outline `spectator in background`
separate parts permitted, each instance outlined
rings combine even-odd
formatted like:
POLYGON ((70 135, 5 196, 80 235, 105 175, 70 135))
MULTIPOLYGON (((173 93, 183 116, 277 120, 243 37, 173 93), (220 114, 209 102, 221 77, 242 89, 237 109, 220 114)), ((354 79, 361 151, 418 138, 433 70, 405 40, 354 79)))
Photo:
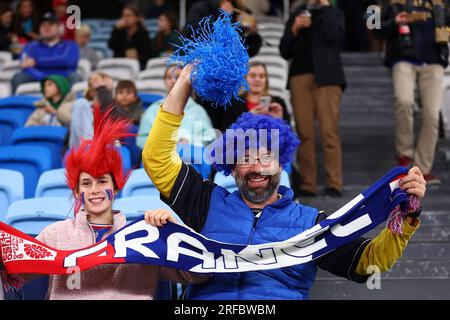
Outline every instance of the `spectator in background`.
POLYGON ((17 37, 14 33, 12 28, 13 14, 11 7, 7 6, 1 6, 0 9, 0 51, 9 51, 12 44, 17 41, 17 37))
POLYGON ((73 105, 72 110, 72 119, 70 127, 69 142, 69 149, 73 147, 77 147, 81 145, 81 139, 85 139, 88 140, 93 138, 93 114, 92 109, 94 105, 100 105, 97 95, 97 92, 92 81, 94 75, 101 78, 107 90, 113 90, 113 81, 111 77, 104 73, 97 71, 90 76, 88 80, 88 87, 85 92, 83 97, 76 100, 73 105))
POLYGON ((286 25, 284 34, 280 43, 281 56, 287 60, 292 59, 289 75, 289 83, 298 134, 302 142, 298 152, 301 180, 300 195, 315 196, 317 192, 317 169, 315 147, 315 120, 318 120, 323 148, 324 162, 326 173, 326 194, 330 196, 340 196, 343 184, 341 157, 341 145, 339 133, 339 110, 342 91, 346 83, 340 55, 340 44, 345 35, 344 16, 340 10, 330 5, 329 0, 310 0, 307 5, 303 5, 297 8, 290 17, 286 25))
POLYGON ((442 86, 444 75, 444 70, 448 65, 449 50, 448 45, 449 36, 448 32, 449 8, 444 5, 434 5, 434 1, 428 0, 414 2, 412 9, 400 4, 389 4, 384 1, 380 30, 374 30, 374 34, 386 40, 386 48, 385 63, 392 71, 394 95, 395 140, 398 165, 407 166, 414 164, 421 169, 428 184, 441 184, 441 178, 431 175, 438 137, 439 117, 442 101, 442 86), (416 146, 414 142, 414 111, 414 95, 417 80, 422 110, 422 125, 416 146))
POLYGON ((76 30, 76 41, 79 47, 80 53, 80 59, 84 59, 89 60, 91 64, 93 69, 96 69, 99 62, 101 58, 97 52, 93 49, 87 46, 90 41, 91 37, 91 28, 86 24, 80 25, 80 29, 76 30))
MULTIPOLYGON (((191 98, 189 98, 186 105, 184 117, 180 129, 180 133, 178 138, 180 143, 185 143, 206 145, 216 138, 209 116, 203 107, 191 98), (196 126, 201 126, 201 130, 196 126)), ((150 131, 156 118, 158 112, 165 98, 153 103, 145 112, 142 118, 139 128, 136 143, 139 148, 143 149, 150 131)), ((173 88, 182 70, 180 66, 169 66, 166 70, 164 78, 168 93, 173 88)))
POLYGON ((262 16, 267 15, 270 9, 270 4, 269 0, 243 0, 243 5, 251 11, 254 16, 262 16))
POLYGON ((26 127, 31 126, 40 126, 44 125, 49 126, 64 126, 69 127, 71 122, 72 114, 72 106, 75 100, 75 95, 70 90, 70 84, 64 77, 57 75, 52 75, 45 78, 41 81, 41 91, 44 98, 41 100, 35 103, 36 109, 30 116, 25 124, 26 127))
POLYGON ((31 42, 24 48, 22 55, 22 70, 13 76, 12 82, 13 92, 15 92, 18 86, 23 83, 39 81, 50 75, 55 74, 67 77, 71 85, 76 82, 83 80, 76 72, 79 58, 79 49, 77 44, 72 41, 61 40, 58 28, 58 21, 56 17, 50 13, 46 13, 42 18, 40 25, 40 40, 31 42))
POLYGON ((158 18, 158 31, 155 37, 151 39, 151 58, 156 57, 165 56, 170 54, 176 49, 173 45, 181 44, 179 36, 177 32, 178 27, 177 22, 178 19, 176 14, 168 11, 160 14, 158 18))
POLYGON ((149 7, 147 9, 146 14, 146 18, 152 19, 156 19, 160 17, 160 15, 166 12, 171 12, 175 13, 175 9, 173 5, 170 1, 164 0, 153 0, 149 7))
POLYGON ((242 34, 249 56, 251 57, 257 54, 262 44, 262 38, 257 32, 256 20, 251 16, 249 10, 244 7, 238 5, 236 0, 204 0, 198 2, 193 5, 188 12, 186 26, 184 27, 183 34, 188 37, 190 37, 192 32, 190 26, 192 26, 194 30, 198 28, 199 22, 205 17, 212 16, 211 23, 215 21, 220 13, 219 9, 224 10, 233 15, 233 20, 237 21, 241 20, 243 23, 242 34))
POLYGON ((58 29, 58 20, 50 13, 46 13, 42 18, 39 29, 40 36, 41 40, 30 42, 24 49, 22 55, 22 70, 13 76, 12 82, 13 92, 16 92, 17 87, 23 83, 38 81, 42 80, 49 75, 56 74, 67 77, 71 85, 83 79, 76 73, 80 52, 76 43, 72 41, 61 40, 58 29))
POLYGON ((38 32, 39 26, 39 14, 35 8, 32 0, 20 0, 18 4, 16 9, 16 13, 14 17, 14 32, 19 36, 19 42, 23 45, 31 41, 37 40, 39 36, 38 32))
POLYGON ((250 111, 255 114, 260 114, 267 115, 286 120, 289 124, 290 120, 285 101, 282 98, 269 95, 269 79, 266 65, 259 62, 252 62, 249 66, 249 71, 246 78, 249 84, 249 90, 243 94, 241 96, 242 101, 235 101, 231 107, 227 108, 227 112, 221 112, 216 115, 215 127, 223 133, 227 129, 240 117, 242 113, 250 111), (264 100, 268 100, 269 104, 264 100))
POLYGON ((148 32, 144 26, 138 8, 132 5, 126 5, 123 10, 121 19, 119 19, 112 33, 108 43, 109 48, 114 51, 114 57, 122 57, 133 58, 139 60, 141 69, 145 68, 146 63, 150 56, 151 50, 151 44, 148 32))
POLYGON ((96 73, 92 75, 90 80, 96 91, 96 95, 99 104, 104 112, 109 106, 114 106, 112 116, 119 118, 125 118, 131 120, 134 125, 139 125, 141 117, 143 113, 143 105, 138 95, 137 89, 134 83, 128 80, 122 80, 118 82, 115 91, 115 97, 113 97, 113 93, 111 89, 112 85, 112 80, 96 73))
POLYGON ((68 0, 53 0, 52 3, 53 12, 58 19, 59 21, 59 29, 62 39, 66 40, 70 40, 74 41, 75 39, 75 28, 71 28, 67 23, 69 16, 67 12, 68 2, 68 0))

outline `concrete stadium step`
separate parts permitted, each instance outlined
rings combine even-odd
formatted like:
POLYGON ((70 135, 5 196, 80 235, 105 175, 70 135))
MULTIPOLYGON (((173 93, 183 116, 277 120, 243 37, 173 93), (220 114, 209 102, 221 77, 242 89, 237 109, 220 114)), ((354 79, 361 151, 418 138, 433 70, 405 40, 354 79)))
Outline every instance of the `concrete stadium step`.
POLYGON ((393 300, 409 300, 416 299, 431 300, 450 299, 450 279, 432 279, 428 278, 418 279, 388 279, 381 277, 380 284, 380 289, 369 290, 366 284, 358 284, 344 279, 342 280, 329 279, 327 280, 317 279, 311 291, 310 299, 336 300, 393 300))
POLYGON ((383 59, 380 53, 363 53, 365 54, 357 53, 342 53, 341 56, 343 65, 346 66, 381 66, 383 65, 383 59))

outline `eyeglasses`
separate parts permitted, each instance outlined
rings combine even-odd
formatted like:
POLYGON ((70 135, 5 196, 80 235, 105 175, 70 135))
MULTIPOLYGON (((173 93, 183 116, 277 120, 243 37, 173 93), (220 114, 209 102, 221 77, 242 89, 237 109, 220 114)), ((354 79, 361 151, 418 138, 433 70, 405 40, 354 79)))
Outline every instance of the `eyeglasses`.
POLYGON ((266 155, 262 155, 259 157, 255 157, 248 155, 245 156, 239 159, 238 160, 237 164, 241 165, 243 167, 249 167, 253 165, 258 161, 260 162, 260 165, 265 167, 269 166, 275 161, 275 157, 271 154, 264 154, 266 155))

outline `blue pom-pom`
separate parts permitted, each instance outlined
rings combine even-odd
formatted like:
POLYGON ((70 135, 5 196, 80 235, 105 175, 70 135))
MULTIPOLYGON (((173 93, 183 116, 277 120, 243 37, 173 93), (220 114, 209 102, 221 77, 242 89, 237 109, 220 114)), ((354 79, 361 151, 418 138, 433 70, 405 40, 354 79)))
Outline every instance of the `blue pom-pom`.
POLYGON ((173 55, 169 57, 169 64, 177 63, 188 64, 195 64, 191 76, 193 88, 198 95, 204 100, 212 102, 213 107, 218 105, 226 107, 231 104, 232 99, 239 99, 239 94, 242 89, 247 89, 248 85, 245 78, 247 74, 249 58, 247 51, 243 44, 243 40, 239 33, 239 24, 231 22, 231 15, 222 10, 219 18, 211 25, 211 16, 202 19, 197 30, 193 30, 192 40, 180 35, 182 44, 178 48, 173 55))

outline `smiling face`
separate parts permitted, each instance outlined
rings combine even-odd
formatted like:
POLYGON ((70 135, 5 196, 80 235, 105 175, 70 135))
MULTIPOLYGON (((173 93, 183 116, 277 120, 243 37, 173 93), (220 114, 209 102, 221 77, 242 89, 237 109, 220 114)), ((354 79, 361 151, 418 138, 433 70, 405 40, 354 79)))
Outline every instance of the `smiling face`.
POLYGON ((115 189, 113 180, 111 174, 106 174, 100 177, 96 178, 92 176, 85 172, 80 173, 80 180, 76 192, 76 196, 80 197, 83 192, 84 196, 84 206, 85 210, 88 214, 99 215, 105 214, 107 211, 111 212, 112 208, 112 202, 113 200, 108 197, 106 190, 111 190, 114 192, 115 189))
POLYGON ((242 159, 238 159, 238 163, 232 173, 235 178, 237 186, 242 196, 253 204, 259 204, 267 202, 277 191, 279 186, 282 168, 275 156, 271 154, 271 152, 264 148, 260 148, 259 151, 255 150, 247 150, 244 157, 242 159))
POLYGON ((249 84, 249 89, 253 94, 262 95, 266 93, 267 89, 267 73, 265 68, 261 65, 257 65, 255 66, 251 66, 247 75, 247 80, 249 84))

